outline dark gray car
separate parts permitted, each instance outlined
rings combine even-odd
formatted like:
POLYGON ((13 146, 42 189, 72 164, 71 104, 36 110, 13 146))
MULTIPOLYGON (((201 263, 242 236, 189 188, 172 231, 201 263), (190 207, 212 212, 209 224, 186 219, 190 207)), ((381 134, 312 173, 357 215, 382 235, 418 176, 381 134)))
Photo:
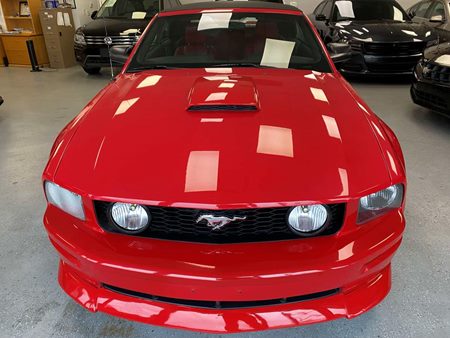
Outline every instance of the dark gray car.
POLYGON ((419 2, 407 10, 408 14, 412 17, 412 21, 415 22, 420 23, 426 26, 435 30, 436 34, 438 34, 440 42, 446 42, 450 41, 450 0, 426 0, 419 2))

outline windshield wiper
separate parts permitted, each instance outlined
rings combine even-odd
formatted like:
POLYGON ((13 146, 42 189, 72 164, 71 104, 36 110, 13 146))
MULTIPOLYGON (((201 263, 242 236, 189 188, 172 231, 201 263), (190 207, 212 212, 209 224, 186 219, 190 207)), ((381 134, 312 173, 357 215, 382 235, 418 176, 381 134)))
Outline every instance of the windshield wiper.
POLYGON ((275 68, 277 67, 266 66, 254 63, 225 63, 223 64, 218 64, 208 65, 206 68, 226 67, 245 67, 264 68, 275 68))
POLYGON ((169 70, 178 69, 178 67, 174 67, 165 65, 145 65, 147 66, 132 67, 132 68, 127 70, 128 73, 138 72, 147 70, 156 69, 162 69, 169 70))

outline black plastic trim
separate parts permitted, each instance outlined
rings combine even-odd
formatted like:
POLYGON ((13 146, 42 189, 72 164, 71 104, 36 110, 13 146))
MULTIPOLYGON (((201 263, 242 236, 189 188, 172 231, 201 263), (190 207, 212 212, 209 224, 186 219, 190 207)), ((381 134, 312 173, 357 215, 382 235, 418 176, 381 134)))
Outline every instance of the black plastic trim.
POLYGON ((198 308, 219 309, 234 309, 251 308, 265 306, 271 306, 306 301, 334 295, 340 292, 340 288, 305 295, 295 296, 283 298, 252 301, 214 301, 194 300, 157 296, 140 292, 134 291, 113 286, 106 284, 102 284, 103 288, 121 294, 133 297, 166 303, 198 308))

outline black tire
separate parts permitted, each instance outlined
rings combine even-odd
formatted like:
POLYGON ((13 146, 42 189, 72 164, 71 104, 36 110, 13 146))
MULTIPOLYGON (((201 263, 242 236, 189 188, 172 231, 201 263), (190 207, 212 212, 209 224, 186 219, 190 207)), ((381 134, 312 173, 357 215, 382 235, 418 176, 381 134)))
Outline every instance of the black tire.
POLYGON ((83 67, 83 69, 87 74, 91 75, 95 75, 100 73, 101 68, 99 67, 83 67))

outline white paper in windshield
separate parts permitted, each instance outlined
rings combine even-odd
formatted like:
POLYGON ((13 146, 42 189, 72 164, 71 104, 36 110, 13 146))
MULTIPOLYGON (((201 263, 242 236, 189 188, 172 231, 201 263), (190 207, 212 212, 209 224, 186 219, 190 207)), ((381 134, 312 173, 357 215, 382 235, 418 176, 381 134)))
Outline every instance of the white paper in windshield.
POLYGON ((397 8, 395 7, 393 7, 394 11, 394 17, 393 19, 397 21, 403 21, 403 12, 397 8))
POLYGON ((265 46, 261 62, 261 66, 266 66, 280 68, 288 68, 291 57, 295 46, 295 42, 280 40, 266 38, 265 46))
POLYGON ((225 29, 229 27, 230 20, 232 15, 232 13, 203 13, 199 21, 198 27, 197 30, 199 31, 203 30, 216 29, 221 29, 219 28, 225 29))
POLYGON ((336 3, 335 3, 338 8, 340 16, 344 18, 355 18, 352 1, 336 1, 336 3))
POLYGON ((132 19, 144 19, 146 15, 146 12, 136 11, 132 13, 132 19))

